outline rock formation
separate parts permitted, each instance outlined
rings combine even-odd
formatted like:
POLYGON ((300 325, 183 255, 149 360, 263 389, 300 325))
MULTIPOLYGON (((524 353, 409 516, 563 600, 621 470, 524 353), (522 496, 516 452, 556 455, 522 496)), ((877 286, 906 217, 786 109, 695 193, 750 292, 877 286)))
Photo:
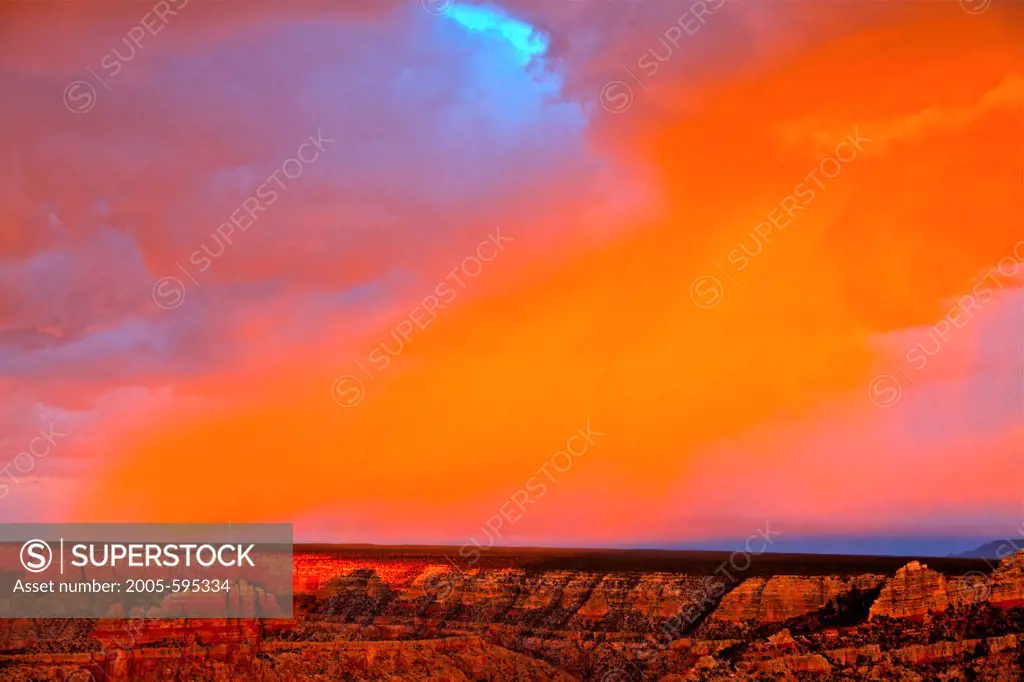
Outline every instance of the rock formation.
POLYGON ((746 580, 724 597, 713 615, 712 619, 734 622, 754 621, 766 623, 779 622, 817 611, 837 597, 855 590, 866 590, 876 588, 882 583, 884 576, 866 575, 848 579, 842 579, 830 576, 821 577, 777 576, 769 579, 753 578, 746 580))
POLYGON ((946 589, 946 577, 915 560, 897 571, 895 576, 886 581, 877 599, 870 609, 870 617, 886 616, 892 618, 916 618, 932 613, 944 612, 948 607, 950 602, 946 589))
POLYGON ((834 679, 1021 679, 1024 654, 1023 554, 1005 559, 991 573, 980 561, 972 571, 943 572, 914 561, 884 573, 752 576, 729 585, 706 573, 547 568, 482 564, 460 569, 436 560, 339 561, 340 568, 321 557, 297 557, 296 565, 308 567, 310 574, 297 576, 294 620, 9 620, 0 629, 0 680, 77 680, 188 679, 237 681, 314 679, 563 680, 622 682, 639 679, 679 680, 834 679))
POLYGON ((1004 608, 1010 608, 1024 605, 1024 551, 1004 558, 991 574, 978 570, 962 576, 947 577, 914 560, 897 571, 895 575, 886 581, 870 612, 872 617, 886 616, 892 618, 919 618, 932 613, 941 613, 951 607, 960 608, 984 602, 1004 608))
POLYGON ((990 577, 990 588, 987 592, 987 599, 990 603, 1004 608, 1008 608, 1024 606, 1024 549, 1003 559, 990 577))

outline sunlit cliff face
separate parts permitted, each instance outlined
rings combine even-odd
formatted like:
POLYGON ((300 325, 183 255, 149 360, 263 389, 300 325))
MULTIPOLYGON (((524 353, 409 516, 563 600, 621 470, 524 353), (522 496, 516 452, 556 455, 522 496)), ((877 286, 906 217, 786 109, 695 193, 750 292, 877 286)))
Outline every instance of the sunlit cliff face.
POLYGON ((16 107, 0 111, 0 389, 3 393, 0 519, 287 520, 305 540, 465 543, 493 536, 495 544, 651 546, 747 534, 765 522, 792 534, 1001 535, 1020 524, 1022 453, 1022 144, 1021 7, 1006 2, 972 14, 950 3, 695 3, 540 3, 501 4, 327 3, 241 7, 179 2, 158 17, 134 6, 17 5, 0 22, 0 80, 16 107), (52 425, 59 433, 45 453, 14 459, 52 425))

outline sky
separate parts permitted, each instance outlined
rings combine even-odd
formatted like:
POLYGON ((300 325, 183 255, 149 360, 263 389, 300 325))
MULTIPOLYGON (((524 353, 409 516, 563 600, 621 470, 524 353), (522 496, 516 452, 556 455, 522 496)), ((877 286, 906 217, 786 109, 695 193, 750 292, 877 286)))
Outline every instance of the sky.
POLYGON ((770 527, 790 551, 964 551, 986 539, 1024 534, 1024 136, 1024 6, 1013 2, 679 2, 599 0, 222 2, 167 0, 157 3, 6 3, 0 14, 0 457, 0 521, 288 521, 304 541, 606 547, 718 547, 770 527))

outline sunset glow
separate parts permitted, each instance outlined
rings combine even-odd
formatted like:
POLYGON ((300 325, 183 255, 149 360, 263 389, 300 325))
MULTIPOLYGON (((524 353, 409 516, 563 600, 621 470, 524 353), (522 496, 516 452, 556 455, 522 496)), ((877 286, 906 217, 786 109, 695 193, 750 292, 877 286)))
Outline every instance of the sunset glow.
POLYGON ((624 547, 704 546, 771 524, 792 537, 928 536, 996 538, 1024 529, 1024 35, 1024 5, 997 1, 983 13, 967 13, 955 2, 722 2, 688 3, 512 0, 496 5, 397 2, 212 3, 178 0, 139 37, 140 3, 5 3, 0 24, 0 75, 9 107, 0 108, 0 441, 0 521, 294 521, 297 540, 340 543, 624 547))

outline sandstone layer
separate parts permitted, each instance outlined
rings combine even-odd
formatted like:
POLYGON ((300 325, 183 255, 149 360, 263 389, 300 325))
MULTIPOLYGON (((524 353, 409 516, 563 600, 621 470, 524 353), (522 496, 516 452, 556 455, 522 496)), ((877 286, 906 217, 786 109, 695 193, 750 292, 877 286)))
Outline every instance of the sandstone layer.
POLYGON ((950 679, 1015 680, 1024 677, 1024 601, 1022 597, 1022 555, 1004 559, 995 569, 943 573, 915 560, 887 573, 749 576, 729 584, 709 572, 567 569, 509 565, 477 565, 462 568, 437 560, 330 561, 319 557, 296 557, 308 573, 297 573, 294 620, 9 620, 0 627, 0 680, 101 680, 172 679, 241 681, 323 679, 380 680, 593 680, 603 682, 638 680, 753 680, 950 679))

